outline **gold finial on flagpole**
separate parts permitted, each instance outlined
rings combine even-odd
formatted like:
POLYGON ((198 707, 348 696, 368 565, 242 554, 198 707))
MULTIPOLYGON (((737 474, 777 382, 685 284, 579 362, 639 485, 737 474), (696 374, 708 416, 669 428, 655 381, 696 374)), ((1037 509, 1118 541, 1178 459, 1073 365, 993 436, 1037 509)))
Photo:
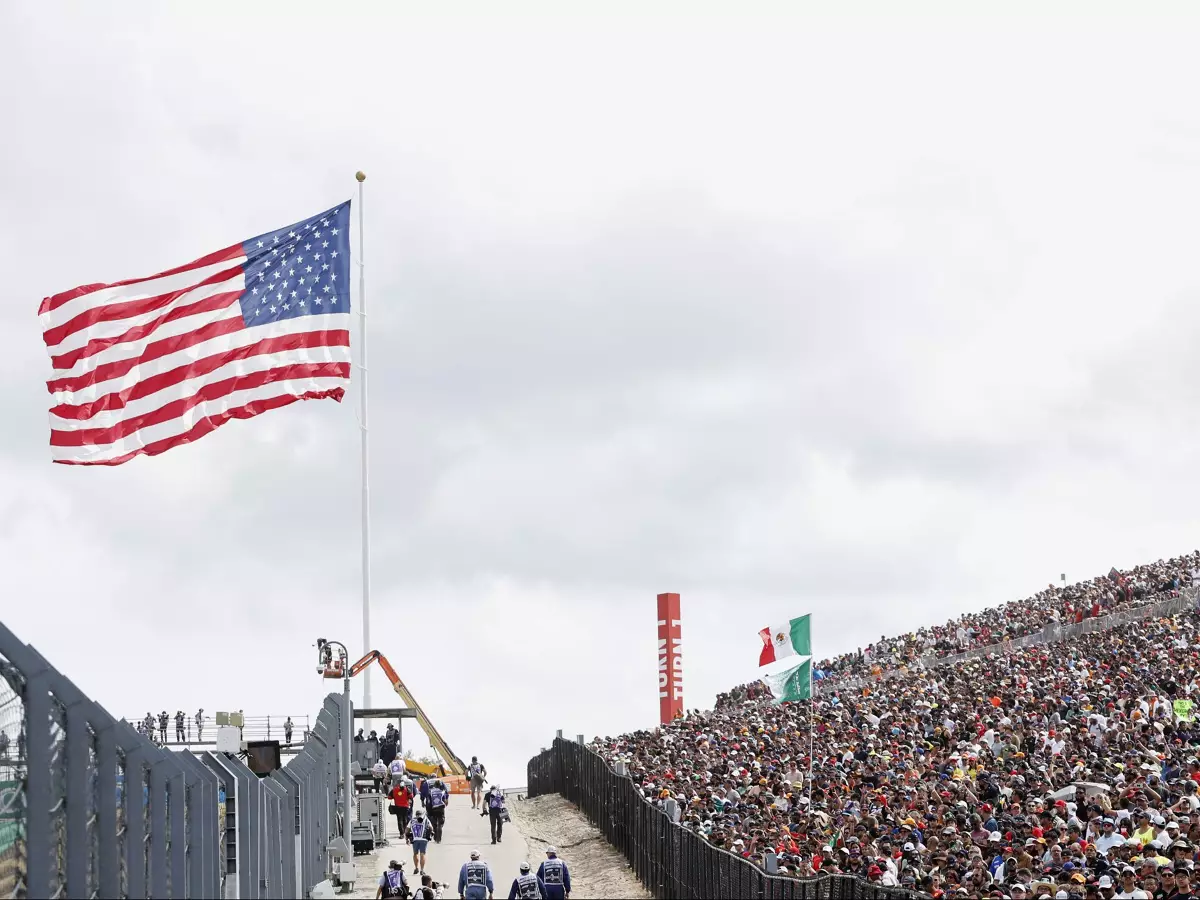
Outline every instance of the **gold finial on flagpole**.
POLYGON ((361 182, 365 181, 366 176, 364 172, 360 170, 361 171, 357 171, 355 176, 357 181, 361 183, 361 182))

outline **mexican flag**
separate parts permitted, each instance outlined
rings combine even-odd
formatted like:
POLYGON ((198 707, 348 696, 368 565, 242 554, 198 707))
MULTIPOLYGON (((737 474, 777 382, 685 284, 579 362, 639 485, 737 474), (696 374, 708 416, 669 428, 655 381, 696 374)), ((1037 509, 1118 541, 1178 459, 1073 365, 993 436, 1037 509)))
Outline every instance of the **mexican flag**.
POLYGON ((762 680, 766 683, 775 698, 774 702, 778 704, 787 701, 811 699, 811 658, 796 666, 774 674, 764 676, 762 680))
POLYGON ((763 643, 759 665, 763 666, 794 655, 806 656, 811 655, 810 615, 804 615, 785 624, 772 626, 762 629, 759 633, 763 643))

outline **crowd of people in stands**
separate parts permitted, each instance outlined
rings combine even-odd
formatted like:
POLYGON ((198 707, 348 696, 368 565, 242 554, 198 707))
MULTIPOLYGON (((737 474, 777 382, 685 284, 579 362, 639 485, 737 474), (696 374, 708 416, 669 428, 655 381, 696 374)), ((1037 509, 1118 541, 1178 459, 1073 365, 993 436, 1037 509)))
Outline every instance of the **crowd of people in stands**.
POLYGON ((890 640, 885 637, 858 652, 819 662, 815 668, 826 678, 874 676, 885 670, 914 663, 923 656, 949 657, 971 649, 990 646, 1043 631, 1047 625, 1080 622, 1087 618, 1106 615, 1121 609, 1147 605, 1166 598, 1200 580, 1200 550, 1180 557, 1137 566, 1127 571, 1111 570, 1108 575, 1069 585, 1051 585, 1033 596, 979 612, 968 613, 941 626, 930 626, 890 640))
MULTIPOLYGON (((593 741, 592 747, 610 762, 622 761, 648 800, 663 806, 675 800, 682 825, 713 845, 764 866, 770 853, 781 874, 803 877, 842 873, 936 897, 1087 898, 1175 898, 1198 893, 1200 826, 1200 614, 1190 612, 957 663, 910 667, 898 677, 820 694, 811 701, 776 704, 763 683, 750 683, 721 696, 712 712, 691 712, 663 728, 593 741), (808 783, 811 714, 813 726, 813 780, 808 783)), ((1018 633, 1072 603, 1146 603, 1186 589, 1199 556, 1143 566, 1103 582, 1090 582, 961 620, 977 632, 1004 635, 1009 617, 1018 633)), ((929 631, 890 642, 899 645, 928 641, 929 631)))

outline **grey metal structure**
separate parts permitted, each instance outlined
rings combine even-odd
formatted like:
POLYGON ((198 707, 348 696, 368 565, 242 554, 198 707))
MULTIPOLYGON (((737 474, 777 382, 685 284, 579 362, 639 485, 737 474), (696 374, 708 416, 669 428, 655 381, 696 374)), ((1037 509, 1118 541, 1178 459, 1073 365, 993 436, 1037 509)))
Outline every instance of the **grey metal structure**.
POLYGON ((328 696, 300 752, 270 777, 257 777, 236 754, 165 750, 93 702, 37 652, 0 623, 0 898, 302 898, 334 871, 328 847, 340 834, 342 728, 352 727, 339 693, 328 696))

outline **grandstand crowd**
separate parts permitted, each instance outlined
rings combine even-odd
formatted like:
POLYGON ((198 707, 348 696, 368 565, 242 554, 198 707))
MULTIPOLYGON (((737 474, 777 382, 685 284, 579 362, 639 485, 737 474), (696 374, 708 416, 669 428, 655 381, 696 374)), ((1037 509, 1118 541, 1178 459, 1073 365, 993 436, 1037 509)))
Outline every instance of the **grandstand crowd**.
POLYGON ((1062 588, 875 645, 875 649, 819 664, 824 672, 876 676, 863 686, 827 689, 810 701, 776 704, 761 681, 721 694, 713 712, 692 712, 663 728, 593 741, 593 748, 612 763, 621 760, 649 800, 663 806, 671 798, 681 807, 681 824, 712 844, 762 865, 773 850, 781 874, 803 877, 842 873, 936 897, 1079 898, 1188 897, 1198 892, 1196 863, 1200 832, 1200 619, 1195 611, 932 668, 912 663, 932 648, 945 656, 966 647, 983 647, 1063 621, 1174 597, 1200 579, 1200 552, 1062 588), (813 717, 813 783, 808 785, 810 713, 813 717), (884 681, 877 676, 898 665, 902 674, 884 681))

